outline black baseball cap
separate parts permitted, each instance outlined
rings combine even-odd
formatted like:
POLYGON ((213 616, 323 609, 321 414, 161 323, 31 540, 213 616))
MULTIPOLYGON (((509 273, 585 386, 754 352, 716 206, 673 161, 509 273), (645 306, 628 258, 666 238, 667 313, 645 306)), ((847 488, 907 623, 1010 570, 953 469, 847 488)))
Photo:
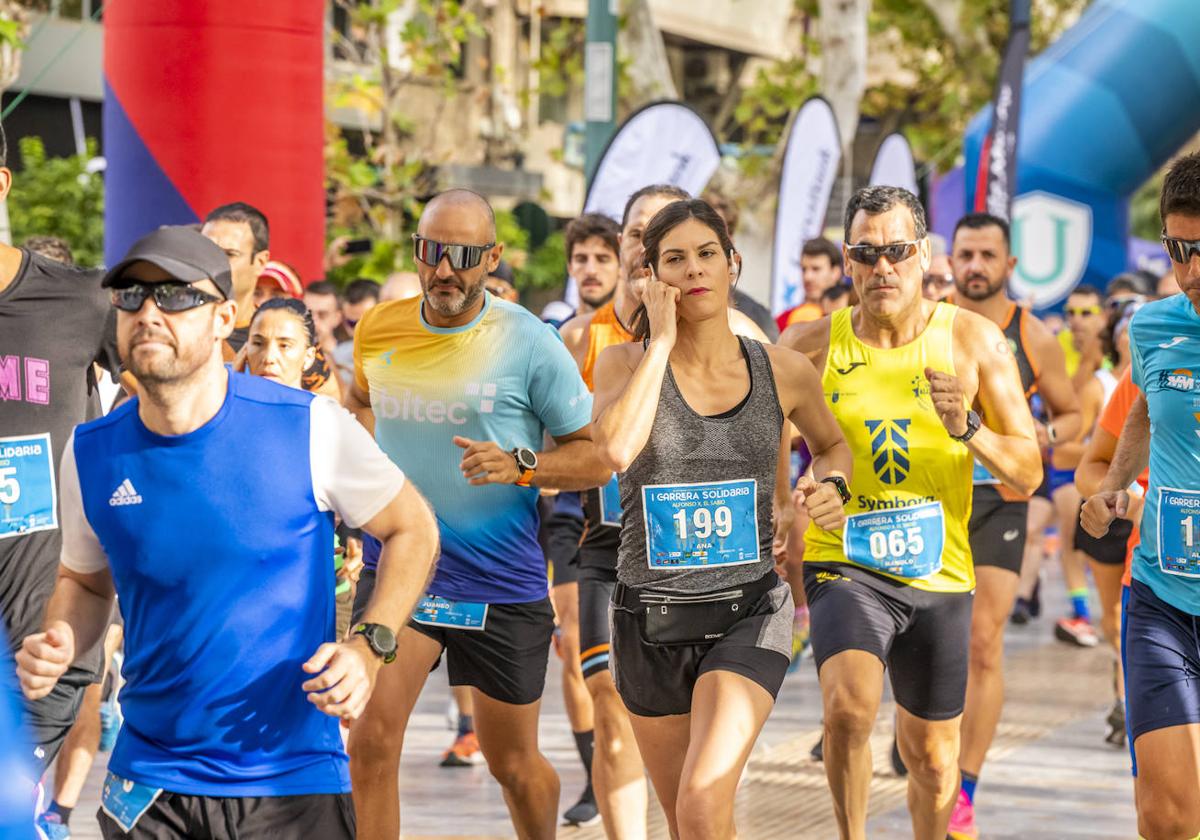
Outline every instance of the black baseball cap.
POLYGON ((120 262, 108 271, 102 282, 102 287, 117 287, 122 285, 124 272, 134 263, 144 261, 153 264, 180 281, 192 283, 208 279, 212 281, 227 300, 232 298, 232 274, 228 257, 222 249, 191 226, 163 226, 139 239, 120 262))

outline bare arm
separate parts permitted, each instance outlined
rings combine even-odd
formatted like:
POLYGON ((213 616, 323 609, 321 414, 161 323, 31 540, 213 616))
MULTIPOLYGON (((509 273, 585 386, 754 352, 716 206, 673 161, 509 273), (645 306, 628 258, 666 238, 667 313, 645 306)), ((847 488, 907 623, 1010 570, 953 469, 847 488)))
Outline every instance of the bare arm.
POLYGON ((356 382, 352 381, 346 391, 343 404, 367 430, 373 437, 375 426, 375 419, 369 396, 356 382))
POLYGON ((613 472, 623 473, 647 444, 652 429, 668 364, 670 347, 651 341, 645 351, 639 354, 640 347, 620 346, 610 347, 601 353, 596 365, 593 431, 596 450, 602 463, 613 472), (639 356, 634 367, 629 362, 639 356))
POLYGON ((56 587, 46 610, 42 632, 26 637, 16 655, 17 673, 26 696, 33 701, 47 695, 79 654, 92 649, 103 637, 109 623, 114 595, 113 583, 108 569, 90 573, 79 573, 60 565, 56 587))
MULTIPOLYGON (((1041 483, 1043 475, 1042 463, 1031 414, 1025 399, 1017 367, 1006 340, 997 326, 989 320, 961 310, 955 318, 955 352, 957 369, 977 378, 976 398, 981 408, 983 426, 966 444, 972 455, 1003 483, 1023 494, 1031 495, 1041 483)), ((967 424, 962 391, 946 386, 943 374, 935 372, 931 382, 931 396, 948 432, 953 435, 965 434, 967 424)))
POLYGON ((1121 434, 1109 469, 1097 492, 1121 491, 1129 487, 1149 464, 1150 426, 1147 403, 1144 396, 1140 394, 1131 407, 1121 434))
POLYGON ((1117 438, 1099 426, 1095 431, 1090 442, 1086 447, 1075 470, 1075 484, 1080 494, 1086 498, 1098 492, 1112 462, 1117 446, 1117 438))
POLYGON ((594 314, 590 314, 576 316, 563 324, 559 331, 564 344, 581 370, 585 362, 587 353, 589 328, 594 314))
POLYGON ((402 489, 385 508, 362 527, 383 544, 378 566, 375 589, 364 613, 363 622, 383 624, 398 632, 407 621, 432 575, 438 548, 438 527, 430 507, 410 481, 406 481, 402 489))
POLYGON ((1131 497, 1127 489, 1148 464, 1150 431, 1147 402, 1140 393, 1131 407, 1113 454, 1111 464, 1095 491, 1089 495, 1080 516, 1080 525, 1095 538, 1105 536, 1114 518, 1132 518, 1137 506, 1131 504, 1131 497))
POLYGON ((611 471, 600 457, 593 442, 593 426, 589 425, 571 434, 554 437, 555 447, 539 454, 539 461, 533 484, 542 489, 551 489, 568 491, 589 489, 607 484, 611 477, 611 471))
MULTIPOLYGON (((1031 319, 1031 330, 1035 332, 1033 349, 1038 358, 1040 370, 1037 388, 1049 410, 1051 420, 1048 425, 1053 427, 1056 441, 1073 441, 1084 427, 1076 392, 1066 369, 1065 355, 1055 336, 1038 319, 1031 319)), ((1039 443, 1048 444, 1049 438, 1042 442, 1043 432, 1039 437, 1039 443)))
POLYGON ((1093 435, 1103 399, 1103 388, 1094 376, 1083 388, 1080 396, 1081 414, 1081 430, 1070 440, 1056 442, 1053 452, 1053 465, 1059 469, 1073 469, 1077 467, 1087 446, 1086 437, 1086 430, 1093 430, 1093 435))

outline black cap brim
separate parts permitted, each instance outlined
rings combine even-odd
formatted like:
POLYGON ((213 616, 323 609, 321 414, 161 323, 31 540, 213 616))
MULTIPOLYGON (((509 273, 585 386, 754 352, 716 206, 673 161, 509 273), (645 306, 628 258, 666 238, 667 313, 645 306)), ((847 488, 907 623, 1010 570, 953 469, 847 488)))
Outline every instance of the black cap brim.
POLYGON ((189 283, 198 282, 207 279, 216 281, 194 266, 162 255, 140 256, 124 260, 109 270, 102 281, 102 287, 110 288, 122 286, 124 272, 135 263, 146 262, 156 266, 177 280, 189 283))

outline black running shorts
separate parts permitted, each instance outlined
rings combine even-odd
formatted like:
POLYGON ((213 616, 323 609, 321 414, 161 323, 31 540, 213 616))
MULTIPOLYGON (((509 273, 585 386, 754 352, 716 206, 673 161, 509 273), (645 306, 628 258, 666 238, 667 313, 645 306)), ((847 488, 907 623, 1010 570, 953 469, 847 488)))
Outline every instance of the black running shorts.
POLYGON ((993 485, 975 485, 973 494, 972 511, 969 523, 969 540, 975 566, 988 566, 1000 568, 1020 575, 1026 538, 1028 503, 1023 501, 1008 501, 1002 498, 998 490, 993 485))
POLYGON ((215 797, 179 794, 164 791, 137 820, 130 832, 123 831, 120 825, 101 808, 96 814, 104 840, 179 840, 186 837, 195 840, 225 840, 229 838, 320 838, 324 840, 352 840, 356 835, 356 817, 351 794, 317 794, 264 797, 215 797))
MULTIPOLYGON (((408 626, 439 643, 445 652, 450 686, 470 686, 501 702, 517 705, 525 705, 539 700, 543 692, 554 625, 554 614, 550 599, 546 597, 536 602, 513 604, 490 604, 483 630, 466 630, 423 625, 410 620, 408 626)), ((357 625, 375 587, 376 575, 375 570, 365 569, 359 582, 355 602, 355 615, 351 625, 357 625)), ((432 667, 438 668, 441 657, 432 667)))
POLYGON ((794 607, 790 588, 772 573, 763 591, 737 623, 716 642, 682 645, 654 645, 645 640, 645 609, 639 609, 637 591, 619 587, 614 596, 612 615, 612 670, 616 687, 627 709, 634 714, 647 717, 687 714, 691 712, 693 689, 699 678, 709 671, 729 671, 755 682, 776 698, 789 666, 794 607))
POLYGON ((579 562, 580 542, 584 532, 583 520, 579 517, 560 512, 551 512, 543 523, 544 539, 544 550, 552 569, 552 586, 558 586, 577 582, 579 578, 579 562))
POLYGON ((589 566, 581 569, 579 584, 579 615, 581 668, 585 679, 595 674, 609 671, 611 636, 609 612, 616 581, 615 572, 589 566))
POLYGON ((1100 539, 1094 538, 1081 527, 1076 527, 1073 545, 1075 549, 1082 552, 1097 563, 1107 565, 1124 565, 1127 553, 1127 544, 1133 528, 1133 523, 1124 519, 1115 519, 1110 525, 1108 533, 1100 539))
POLYGON ((896 702, 912 715, 925 720, 949 720, 961 714, 965 703, 973 593, 942 593, 921 591, 901 582, 843 563, 804 563, 804 581, 810 614, 811 640, 818 671, 827 659, 846 650, 861 650, 875 655, 887 668, 896 702))
POLYGON ((54 760, 76 720, 87 687, 97 680, 94 670, 71 667, 59 680, 48 695, 36 701, 25 701, 26 722, 34 748, 34 766, 41 775, 54 760))

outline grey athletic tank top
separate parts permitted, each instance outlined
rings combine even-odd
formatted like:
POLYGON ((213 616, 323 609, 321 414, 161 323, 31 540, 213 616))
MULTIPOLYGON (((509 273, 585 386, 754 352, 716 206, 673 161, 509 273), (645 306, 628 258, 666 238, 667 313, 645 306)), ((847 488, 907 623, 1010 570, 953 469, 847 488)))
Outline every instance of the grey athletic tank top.
POLYGON ((784 419, 767 353, 758 341, 739 337, 750 372, 750 393, 736 409, 718 417, 703 417, 684 401, 668 364, 653 425, 647 444, 618 481, 623 512, 617 574, 622 584, 681 593, 710 592, 758 580, 773 568, 772 506, 784 419))

